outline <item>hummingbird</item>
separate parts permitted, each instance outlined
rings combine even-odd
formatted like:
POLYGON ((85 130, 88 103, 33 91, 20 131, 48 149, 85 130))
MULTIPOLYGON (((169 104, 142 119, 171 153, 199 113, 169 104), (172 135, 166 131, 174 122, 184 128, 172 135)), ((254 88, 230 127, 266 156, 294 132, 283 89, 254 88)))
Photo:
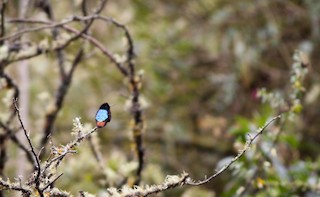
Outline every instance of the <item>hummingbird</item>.
POLYGON ((108 103, 103 103, 105 104, 102 104, 96 114, 95 118, 96 122, 96 126, 99 128, 102 128, 106 126, 109 121, 110 123, 111 119, 111 114, 110 107, 108 103))

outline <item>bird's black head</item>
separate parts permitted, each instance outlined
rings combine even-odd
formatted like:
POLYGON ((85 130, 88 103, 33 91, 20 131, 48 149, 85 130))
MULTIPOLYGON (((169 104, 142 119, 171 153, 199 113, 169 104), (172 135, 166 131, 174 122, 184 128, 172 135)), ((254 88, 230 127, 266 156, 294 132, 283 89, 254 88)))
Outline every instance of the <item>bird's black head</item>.
POLYGON ((110 108, 109 104, 107 103, 105 103, 101 105, 99 109, 104 109, 109 110, 110 108))

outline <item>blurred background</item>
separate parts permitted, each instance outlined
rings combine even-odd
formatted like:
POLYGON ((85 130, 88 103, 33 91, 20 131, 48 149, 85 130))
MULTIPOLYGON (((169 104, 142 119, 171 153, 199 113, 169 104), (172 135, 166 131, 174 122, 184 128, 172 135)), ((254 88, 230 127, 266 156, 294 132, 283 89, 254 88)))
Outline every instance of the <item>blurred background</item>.
MULTIPOLYGON (((145 166, 143 172, 142 184, 159 184, 169 175, 187 172, 196 180, 212 174, 243 147, 247 133, 260 127, 270 118, 285 112, 281 121, 267 129, 245 156, 230 169, 206 185, 199 187, 181 187, 155 196, 302 196, 317 196, 319 189, 319 148, 320 82, 319 78, 320 0, 244 0, 240 1, 226 0, 173 0, 167 1, 118 0, 108 2, 102 14, 113 18, 126 25, 132 35, 135 47, 137 72, 143 74, 143 80, 140 102, 144 111, 145 129, 143 135, 143 143, 145 150, 145 166), (311 64, 301 64, 297 71, 296 63, 305 56, 309 57, 311 64), (294 60, 295 50, 303 51, 304 56, 294 60)), ((63 106, 55 124, 52 139, 54 145, 65 144, 73 139, 71 135, 73 118, 79 117, 87 130, 95 126, 94 116, 100 105, 105 102, 111 103, 112 119, 107 126, 96 133, 100 143, 110 184, 115 184, 134 171, 137 165, 132 148, 131 116, 128 107, 130 92, 127 87, 128 82, 114 65, 89 43, 85 43, 85 57, 76 70, 63 106)), ((39 140, 43 128, 45 112, 51 107, 59 81, 58 63, 54 52, 12 64, 5 69, 21 88, 21 102, 24 121, 35 143, 39 140)), ((103 193, 100 173, 88 142, 79 147, 79 154, 69 155, 59 169, 65 175, 57 181, 56 186, 74 193, 81 190, 96 194, 103 193)), ((123 32, 113 26, 96 21, 89 32, 120 58, 125 54, 126 47, 123 32)), ((80 1, 66 1, 50 0, 57 22, 73 15, 81 15, 80 1)), ((30 168, 18 162, 20 149, 9 143, 10 148, 5 175, 14 178, 30 168)), ((8 115, 9 111, 6 103, 10 102, 10 91, 1 90, 0 118, 4 120, 8 115)), ((23 37, 36 42, 51 39, 51 30, 45 30, 23 37)), ((46 20, 45 14, 36 9, 30 0, 26 12, 26 17, 46 20)), ((10 1, 7 10, 7 18, 19 18, 19 1, 10 1)), ((70 66, 80 43, 74 43, 66 49, 66 68, 70 66)), ((8 24, 8 31, 14 32, 16 24, 8 24)), ((88 1, 89 8, 96 6, 97 1, 88 1)))

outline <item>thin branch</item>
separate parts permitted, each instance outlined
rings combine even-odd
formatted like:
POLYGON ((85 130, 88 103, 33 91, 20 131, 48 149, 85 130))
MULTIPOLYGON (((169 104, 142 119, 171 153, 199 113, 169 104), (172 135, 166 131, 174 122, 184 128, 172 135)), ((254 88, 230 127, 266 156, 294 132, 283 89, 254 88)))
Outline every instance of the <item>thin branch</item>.
MULTIPOLYGON (((127 55, 127 59, 126 61, 128 65, 129 69, 128 76, 131 87, 131 93, 132 97, 131 102, 132 103, 131 112, 133 116, 134 122, 134 126, 132 130, 133 133, 137 157, 138 157, 138 167, 136 173, 136 177, 133 185, 139 185, 144 164, 144 152, 142 134, 144 127, 144 122, 142 116, 142 110, 141 106, 139 102, 140 92, 141 76, 136 76, 135 69, 134 58, 135 56, 134 51, 134 47, 132 38, 129 32, 125 26, 113 20, 110 21, 125 32, 128 44, 127 55)), ((102 19, 106 20, 105 18, 102 19)))
POLYGON ((13 100, 13 101, 17 114, 20 124, 29 144, 32 153, 36 162, 37 167, 36 165, 37 173, 35 181, 36 187, 41 197, 43 194, 39 187, 40 185, 40 181, 41 169, 40 162, 35 151, 30 138, 29 135, 26 130, 23 123, 20 115, 20 111, 16 104, 16 99, 13 100))
MULTIPOLYGON (((38 20, 22 19, 12 19, 7 21, 10 23, 36 23, 45 24, 45 25, 37 27, 29 28, 24 29, 16 32, 10 35, 4 36, 5 37, 0 37, 0 41, 2 41, 10 39, 14 39, 18 37, 23 34, 28 33, 40 31, 42 30, 54 28, 63 26, 64 25, 72 22, 79 21, 75 18, 71 17, 72 18, 67 19, 62 22, 58 23, 53 23, 49 21, 38 20)), ((90 16, 89 18, 85 20, 90 20, 91 18, 90 16)))
POLYGON ((186 183, 189 185, 191 185, 198 186, 207 183, 213 179, 218 176, 227 169, 235 162, 244 155, 244 154, 249 148, 255 139, 260 135, 261 135, 268 125, 269 125, 275 120, 280 118, 280 114, 279 116, 275 117, 270 120, 262 127, 261 127, 253 137, 249 136, 249 138, 246 143, 244 148, 239 152, 237 156, 233 158, 230 162, 223 167, 214 174, 204 180, 195 182, 190 180, 186 183))
MULTIPOLYGON (((78 16, 74 16, 59 23, 53 24, 52 23, 48 21, 29 19, 13 19, 9 20, 9 22, 14 23, 35 23, 46 24, 43 26, 34 28, 26 29, 24 30, 11 35, 4 38, 0 38, 0 40, 5 39, 7 39, 18 36, 21 34, 31 32, 58 27, 60 27, 68 31, 77 35, 81 35, 81 37, 87 40, 92 44, 98 48, 101 52, 109 58, 112 63, 114 63, 123 75, 127 76, 128 74, 127 70, 124 68, 122 64, 118 62, 111 52, 109 52, 107 48, 96 39, 93 37, 86 34, 80 34, 80 31, 65 25, 72 22, 79 21, 85 21, 94 19, 98 19, 103 20, 107 22, 111 22, 112 23, 118 27, 122 28, 126 26, 124 26, 114 20, 114 19, 97 15, 92 15, 84 17, 78 16)), ((30 58, 39 55, 39 54, 47 52, 51 50, 55 50, 62 45, 58 45, 60 46, 52 47, 52 49, 39 47, 36 51, 40 52, 39 53, 27 56, 24 59, 30 58)), ((22 59, 16 59, 18 60, 14 60, 14 61, 18 61, 22 59)), ((125 28, 125 35, 127 30, 125 28)), ((129 40, 129 44, 132 43, 129 40)), ((13 62, 12 60, 9 62, 13 62)))
MULTIPOLYGON (((19 100, 20 92, 18 87, 15 83, 11 77, 10 77, 5 73, 0 71, 0 77, 5 79, 6 81, 7 87, 11 89, 13 89, 14 93, 13 94, 13 98, 15 98, 19 100)), ((14 104, 12 102, 12 111, 7 121, 6 120, 6 125, 9 125, 14 118, 15 114, 16 116, 14 104)))
MULTIPOLYGON (((62 49, 66 47, 73 41, 81 37, 82 34, 86 34, 89 28, 90 28, 94 21, 94 17, 93 19, 89 20, 83 30, 82 30, 74 36, 69 39, 67 39, 69 40, 62 45, 58 47, 60 48, 58 49, 62 49)), ((102 11, 104 7, 107 2, 107 0, 101 0, 100 3, 100 4, 96 10, 93 15, 97 15, 102 11)))
POLYGON ((97 127, 94 128, 89 131, 89 132, 79 136, 74 140, 66 145, 59 148, 55 147, 52 148, 53 155, 54 154, 59 155, 57 156, 48 161, 43 169, 42 173, 46 173, 44 172, 51 167, 55 162, 60 163, 65 156, 70 153, 74 153, 74 151, 72 149, 80 144, 83 140, 87 138, 94 132, 99 128, 97 127))
MULTIPOLYGON (((1 19, 1 26, 0 37, 4 37, 5 35, 5 13, 7 2, 8 1, 4 0, 1 3, 1 8, 0 12, 1 16, 0 15, 1 19)), ((4 42, 2 41, 0 41, 0 45, 3 45, 4 42)))
MULTIPOLYGON (((261 169, 263 165, 262 165, 265 160, 263 157, 260 157, 257 163, 258 163, 257 168, 253 170, 252 174, 247 180, 243 190, 238 196, 242 196, 246 195, 247 192, 250 191, 251 184, 252 180, 254 180, 258 175, 259 170, 261 169)), ((270 147, 267 152, 266 151, 263 155, 267 157, 270 157, 271 152, 275 147, 279 140, 281 135, 284 130, 283 128, 287 119, 282 119, 279 124, 280 126, 277 133, 275 135, 274 139, 273 139, 270 147)))
POLYGON ((55 178, 49 183, 41 189, 43 190, 41 191, 44 191, 55 182, 64 174, 62 173, 55 178))
POLYGON ((141 187, 137 186, 133 188, 128 188, 126 187, 122 188, 120 192, 115 188, 109 188, 108 190, 111 194, 111 196, 124 196, 128 197, 139 196, 149 196, 149 195, 165 191, 176 187, 185 185, 196 186, 202 185, 208 183, 228 169, 231 165, 240 159, 244 154, 251 146, 258 136, 260 136, 263 132, 271 123, 280 118, 280 114, 279 116, 273 118, 267 122, 264 126, 257 130, 254 136, 250 136, 246 143, 244 148, 228 163, 219 170, 214 174, 209 177, 199 181, 195 181, 191 179, 188 173, 182 173, 181 175, 177 175, 167 176, 165 180, 162 184, 148 186, 148 185, 141 187))
POLYGON ((109 188, 108 190, 111 195, 109 196, 138 197, 142 197, 168 190, 185 184, 189 178, 189 174, 185 173, 184 173, 179 176, 178 175, 168 176, 167 176, 163 184, 155 185, 141 187, 137 186, 133 188, 129 188, 127 187, 121 188, 121 189, 120 193, 116 188, 109 188))
MULTIPOLYGON (((0 137, 0 177, 4 177, 4 171, 5 165, 7 158, 7 151, 6 147, 7 135, 1 134, 0 137)), ((1 190, 0 192, 0 196, 2 196, 1 190)))
POLYGON ((18 139, 14 133, 16 133, 13 130, 8 127, 2 122, 0 120, 0 127, 4 129, 6 133, 7 137, 8 135, 9 137, 20 149, 24 151, 26 155, 28 160, 31 164, 35 166, 35 165, 32 153, 28 150, 22 142, 18 139))
MULTIPOLYGON (((45 0, 41 0, 36 3, 36 6, 43 10, 46 13, 47 17, 50 21, 54 21, 55 19, 54 15, 52 11, 52 7, 49 1, 45 0)), ((58 58, 58 63, 60 74, 61 79, 63 79, 65 76, 66 75, 65 70, 65 60, 64 51, 61 49, 57 48, 56 50, 57 60, 58 58)), ((51 32, 54 40, 57 41, 58 35, 59 35, 59 31, 58 28, 53 28, 51 32)))
MULTIPOLYGON (((98 48, 103 54, 107 56, 112 63, 114 63, 121 73, 125 76, 129 75, 128 74, 127 70, 124 68, 122 64, 118 62, 111 52, 106 48, 105 48, 103 44, 93 37, 85 34, 81 34, 81 37, 87 40, 92 44, 98 48)), ((70 32, 77 33, 79 33, 79 31, 73 28, 65 26, 63 26, 63 28, 70 32)))
POLYGON ((6 190, 13 190, 22 192, 24 195, 29 196, 31 195, 32 191, 30 188, 25 188, 20 185, 20 183, 12 183, 9 181, 5 181, 0 178, 0 185, 1 189, 6 190))

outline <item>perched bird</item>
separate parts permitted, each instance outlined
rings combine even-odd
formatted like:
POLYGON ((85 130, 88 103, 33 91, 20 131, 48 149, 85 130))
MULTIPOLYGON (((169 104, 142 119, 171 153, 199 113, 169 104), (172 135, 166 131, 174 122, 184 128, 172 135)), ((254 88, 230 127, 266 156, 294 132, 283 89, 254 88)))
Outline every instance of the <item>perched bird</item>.
POLYGON ((111 114, 110 107, 108 103, 103 103, 105 104, 102 104, 97 112, 95 117, 96 121, 96 125, 98 128, 102 128, 106 126, 108 121, 109 123, 111 120, 111 114))

